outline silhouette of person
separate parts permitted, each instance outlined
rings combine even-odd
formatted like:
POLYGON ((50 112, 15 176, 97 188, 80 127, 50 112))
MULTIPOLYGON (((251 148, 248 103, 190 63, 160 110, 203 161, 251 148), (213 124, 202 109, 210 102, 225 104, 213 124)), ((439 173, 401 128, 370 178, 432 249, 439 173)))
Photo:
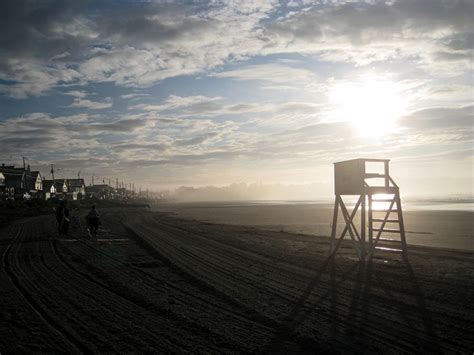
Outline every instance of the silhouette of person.
POLYGON ((60 237, 62 234, 62 224, 64 216, 64 201, 60 201, 59 205, 56 209, 56 217, 58 229, 58 233, 60 237))
POLYGON ((97 235, 97 231, 100 223, 99 216, 94 204, 93 206, 92 204, 91 208, 86 217, 88 227, 91 237, 97 235))
POLYGON ((69 210, 67 206, 67 200, 64 200, 63 210, 62 227, 62 234, 66 236, 68 235, 68 231, 70 222, 70 215, 69 210))

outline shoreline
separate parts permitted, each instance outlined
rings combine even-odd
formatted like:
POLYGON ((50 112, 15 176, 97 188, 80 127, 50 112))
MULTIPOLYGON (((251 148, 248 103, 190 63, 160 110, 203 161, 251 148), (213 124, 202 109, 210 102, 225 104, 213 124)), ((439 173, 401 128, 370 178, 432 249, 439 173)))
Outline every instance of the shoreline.
MULTIPOLYGON (((172 213, 179 217, 214 223, 234 225, 243 225, 259 227, 275 231, 283 231, 302 234, 327 236, 331 235, 332 206, 311 204, 299 204, 287 205, 283 204, 261 205, 228 205, 224 208, 219 204, 212 203, 204 205, 200 204, 168 204, 154 205, 151 210, 172 213)), ((403 210, 408 245, 427 246, 449 249, 474 251, 474 241, 473 212, 461 211, 455 211, 403 210)), ((341 229, 344 225, 339 221, 338 225, 341 229)))

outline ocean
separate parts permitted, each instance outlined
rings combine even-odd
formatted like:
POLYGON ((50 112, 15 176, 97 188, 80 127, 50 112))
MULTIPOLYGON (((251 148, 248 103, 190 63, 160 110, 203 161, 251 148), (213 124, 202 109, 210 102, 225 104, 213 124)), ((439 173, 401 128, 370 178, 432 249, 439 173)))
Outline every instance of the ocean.
MULTIPOLYGON (((240 202, 204 202, 159 204, 154 209, 165 212, 172 212, 179 217, 194 219, 207 222, 240 225, 246 225, 271 230, 322 236, 330 236, 333 210, 333 202, 325 201, 242 201, 240 202)), ((402 206, 407 240, 407 244, 462 250, 474 250, 474 203, 472 199, 423 200, 402 200, 402 206)), ((338 223, 339 231, 343 228, 344 224, 338 223)), ((340 213, 339 222, 343 220, 340 213)))

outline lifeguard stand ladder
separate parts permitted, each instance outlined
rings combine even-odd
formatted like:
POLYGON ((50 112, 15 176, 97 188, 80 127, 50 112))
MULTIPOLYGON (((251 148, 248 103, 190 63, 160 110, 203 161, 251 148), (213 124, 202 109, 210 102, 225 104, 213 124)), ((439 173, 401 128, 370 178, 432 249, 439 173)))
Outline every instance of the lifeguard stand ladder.
POLYGON ((407 249, 399 188, 389 174, 389 160, 383 159, 355 159, 335 163, 335 202, 331 238, 331 255, 335 254, 346 234, 348 233, 354 245, 358 256, 361 261, 369 261, 376 250, 399 252, 406 256, 407 249), (350 214, 342 198, 347 195, 359 196, 353 210, 350 214), (345 224, 341 234, 337 235, 337 223, 340 208, 345 224), (376 168, 377 173, 367 173, 368 164, 371 168, 376 168), (360 230, 355 226, 360 219, 360 230))

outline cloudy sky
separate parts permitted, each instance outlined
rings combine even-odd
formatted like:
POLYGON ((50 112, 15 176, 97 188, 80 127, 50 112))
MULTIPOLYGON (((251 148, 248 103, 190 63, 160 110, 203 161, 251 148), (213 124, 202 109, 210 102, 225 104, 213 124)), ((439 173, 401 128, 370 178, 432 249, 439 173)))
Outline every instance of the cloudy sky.
POLYGON ((0 3, 0 161, 18 164, 23 156, 49 178, 48 164, 55 163, 59 175, 72 176, 78 172, 89 181, 92 174, 100 180, 117 177, 141 187, 158 189, 181 186, 227 185, 235 182, 297 184, 319 183, 331 187, 333 162, 360 157, 392 158, 392 171, 402 190, 412 194, 472 194, 473 154, 473 88, 474 0, 322 1, 153 1, 5 0, 0 3))

